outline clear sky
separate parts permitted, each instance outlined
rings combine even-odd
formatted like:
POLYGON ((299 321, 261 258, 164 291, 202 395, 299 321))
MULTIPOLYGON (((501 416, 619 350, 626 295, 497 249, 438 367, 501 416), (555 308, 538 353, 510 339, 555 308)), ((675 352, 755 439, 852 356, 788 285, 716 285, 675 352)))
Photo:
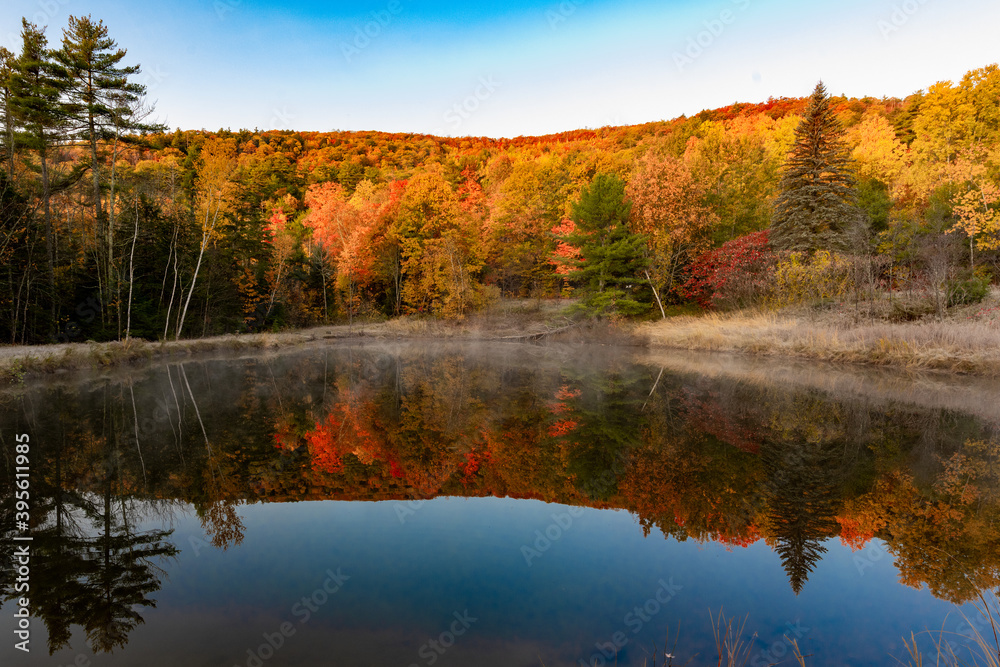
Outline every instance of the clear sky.
POLYGON ((471 4, 438 0, 356 0, 348 3, 313 0, 189 0, 146 3, 103 0, 4 0, 0 12, 0 43, 18 52, 21 16, 48 28, 49 41, 58 43, 69 14, 102 18, 119 44, 128 50, 127 62, 140 64, 160 121, 185 129, 231 129, 368 130, 504 137, 661 120, 733 103, 809 94, 820 78, 834 94, 904 97, 939 80, 958 80, 966 71, 1000 61, 1000 3, 984 0, 847 0, 823 2, 780 0, 649 1, 643 0, 493 0, 471 4))

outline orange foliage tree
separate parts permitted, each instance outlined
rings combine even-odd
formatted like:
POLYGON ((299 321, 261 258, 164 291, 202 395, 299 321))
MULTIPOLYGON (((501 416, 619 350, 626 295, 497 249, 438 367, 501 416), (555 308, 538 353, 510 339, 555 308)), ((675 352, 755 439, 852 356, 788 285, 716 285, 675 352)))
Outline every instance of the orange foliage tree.
POLYGON ((692 175, 686 164, 679 158, 659 155, 651 150, 643 156, 626 190, 632 202, 632 223, 635 231, 648 239, 649 267, 647 277, 659 300, 663 292, 672 291, 678 286, 682 268, 710 244, 710 231, 718 220, 718 216, 704 204, 704 187, 692 175))

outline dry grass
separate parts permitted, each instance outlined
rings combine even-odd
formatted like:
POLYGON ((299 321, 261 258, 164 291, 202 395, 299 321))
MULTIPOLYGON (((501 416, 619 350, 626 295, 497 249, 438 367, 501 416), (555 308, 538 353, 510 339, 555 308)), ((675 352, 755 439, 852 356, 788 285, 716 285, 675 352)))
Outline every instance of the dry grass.
POLYGON ((627 327, 600 326, 580 333, 572 332, 578 328, 565 314, 572 301, 561 300, 507 299, 460 320, 408 316, 381 322, 361 322, 350 325, 325 326, 302 330, 276 333, 233 335, 179 341, 151 342, 135 339, 124 342, 96 343, 92 342, 31 346, 0 346, 0 384, 18 384, 27 377, 71 370, 91 369, 138 364, 150 359, 263 350, 336 340, 367 339, 385 340, 398 339, 431 340, 529 340, 556 334, 563 340, 592 337, 610 344, 624 344, 637 342, 627 327))
POLYGON ((972 618, 964 612, 960 613, 964 621, 965 633, 951 632, 943 630, 925 632, 930 638, 934 651, 930 657, 925 657, 918 647, 917 635, 912 632, 909 641, 904 637, 904 645, 908 654, 910 667, 921 667, 925 665, 968 665, 972 667, 1000 667, 1000 608, 996 592, 979 593, 979 601, 975 603, 972 618))
POLYGON ((143 363, 154 358, 189 356, 210 352, 261 349, 283 345, 280 334, 241 336, 232 335, 203 339, 155 343, 137 339, 100 343, 91 342, 34 346, 12 346, 0 347, 0 383, 20 383, 28 376, 48 374, 65 371, 135 365, 143 363))
POLYGON ((724 351, 809 358, 832 361, 869 363, 899 367, 932 369, 989 375, 1000 375, 1000 325, 992 321, 960 319, 906 323, 850 323, 830 318, 819 320, 792 313, 758 312, 739 312, 730 314, 711 313, 701 316, 684 316, 641 326, 638 331, 648 337, 652 345, 692 350, 724 351))

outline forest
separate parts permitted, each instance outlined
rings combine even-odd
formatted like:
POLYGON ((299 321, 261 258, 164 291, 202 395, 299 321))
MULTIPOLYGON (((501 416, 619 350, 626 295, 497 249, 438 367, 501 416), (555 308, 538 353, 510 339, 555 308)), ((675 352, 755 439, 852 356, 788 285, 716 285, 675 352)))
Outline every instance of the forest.
POLYGON ((967 72, 958 82, 937 82, 905 99, 836 97, 819 84, 811 96, 733 105, 673 120, 508 139, 355 132, 169 130, 155 123, 135 66, 101 20, 71 16, 59 39, 24 19, 21 53, 0 50, 0 112, 3 167, 0 171, 0 342, 15 344, 138 338, 156 341, 414 315, 459 319, 504 297, 570 298, 585 315, 612 318, 664 318, 677 306, 713 309, 780 306, 815 300, 877 303, 889 292, 913 297, 888 315, 913 319, 984 299, 1000 270, 1000 69, 994 64, 967 72))

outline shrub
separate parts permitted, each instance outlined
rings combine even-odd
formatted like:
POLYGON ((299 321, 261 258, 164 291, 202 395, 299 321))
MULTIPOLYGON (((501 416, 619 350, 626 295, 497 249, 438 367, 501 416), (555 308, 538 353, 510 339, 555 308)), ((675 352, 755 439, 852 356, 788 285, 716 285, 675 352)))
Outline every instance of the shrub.
POLYGON ((689 269, 689 278, 678 290, 682 297, 696 302, 704 308, 741 307, 764 300, 770 292, 772 274, 778 257, 771 249, 769 243, 769 229, 740 237, 724 244, 719 248, 698 257, 689 269))
POLYGON ((808 253, 792 252, 776 266, 774 274, 774 300, 776 305, 782 306, 822 300, 841 298, 848 294, 852 287, 852 266, 849 260, 835 253, 821 250, 810 256, 808 253))
POLYGON ((990 280, 985 276, 978 273, 968 277, 949 280, 946 284, 947 303, 948 307, 980 303, 988 296, 990 289, 990 280))

